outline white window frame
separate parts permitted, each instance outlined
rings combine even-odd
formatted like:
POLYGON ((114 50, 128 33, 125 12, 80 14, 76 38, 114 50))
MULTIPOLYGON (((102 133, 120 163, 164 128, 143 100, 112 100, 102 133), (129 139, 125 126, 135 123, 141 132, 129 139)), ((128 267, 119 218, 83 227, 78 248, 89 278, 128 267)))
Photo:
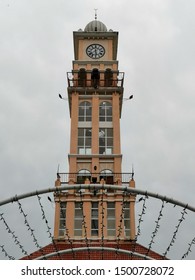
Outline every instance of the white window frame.
POLYGON ((59 202, 60 204, 60 210, 59 225, 59 230, 58 232, 59 236, 63 236, 65 235, 66 227, 66 211, 67 203, 65 202, 59 202))
POLYGON ((123 210, 124 210, 124 234, 125 238, 130 238, 130 202, 125 202, 123 210))
POLYGON ((90 128, 80 128, 79 126, 78 131, 78 154, 85 155, 90 155, 92 151, 91 147, 92 145, 92 129, 90 128))
POLYGON ((92 200, 91 205, 91 237, 98 237, 99 233, 99 227, 98 223, 99 219, 98 214, 99 213, 98 208, 98 201, 94 201, 94 203, 92 200))
POLYGON ((113 154, 113 128, 99 128, 99 154, 102 154, 109 155, 113 154))
POLYGON ((115 237, 116 235, 116 217, 115 202, 107 202, 107 236, 110 237, 115 237))
POLYGON ((92 118, 92 107, 90 102, 88 101, 83 101, 79 103, 78 120, 80 122, 91 122, 92 118))
POLYGON ((102 122, 112 122, 112 103, 107 101, 102 101, 99 105, 99 121, 102 122))
POLYGON ((77 237, 82 237, 83 228, 82 224, 83 220, 82 211, 81 203, 79 202, 75 202, 74 217, 74 236, 77 237))

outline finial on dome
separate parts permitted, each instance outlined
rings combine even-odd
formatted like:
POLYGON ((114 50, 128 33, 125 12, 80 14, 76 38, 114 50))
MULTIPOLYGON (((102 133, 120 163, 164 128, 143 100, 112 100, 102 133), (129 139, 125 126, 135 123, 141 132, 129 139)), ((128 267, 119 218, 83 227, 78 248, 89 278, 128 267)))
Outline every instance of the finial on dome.
POLYGON ((95 10, 95 20, 97 20, 97 11, 98 9, 97 8, 93 10, 95 10))

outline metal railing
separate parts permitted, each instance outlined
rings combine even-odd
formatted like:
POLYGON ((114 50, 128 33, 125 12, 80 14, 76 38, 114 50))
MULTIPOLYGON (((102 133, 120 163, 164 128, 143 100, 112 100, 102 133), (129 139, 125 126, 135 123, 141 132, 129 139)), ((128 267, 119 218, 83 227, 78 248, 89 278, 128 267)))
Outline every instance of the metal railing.
POLYGON ((101 179, 104 179, 107 184, 116 184, 120 183, 124 184, 129 183, 129 181, 133 178, 134 174, 135 173, 63 173, 59 172, 61 173, 57 173, 57 178, 59 178, 62 184, 67 184, 71 181, 76 184, 80 184, 84 183, 86 179, 89 179, 90 183, 100 183, 101 179))
POLYGON ((75 74, 71 73, 73 72, 69 72, 67 73, 68 87, 91 87, 95 88, 102 87, 116 87, 121 88, 123 87, 124 77, 124 73, 120 72, 119 75, 115 76, 114 76, 111 78, 109 78, 101 77, 101 73, 99 78, 92 78, 89 76, 88 78, 88 74, 84 79, 83 77, 79 77, 77 73, 75 74))

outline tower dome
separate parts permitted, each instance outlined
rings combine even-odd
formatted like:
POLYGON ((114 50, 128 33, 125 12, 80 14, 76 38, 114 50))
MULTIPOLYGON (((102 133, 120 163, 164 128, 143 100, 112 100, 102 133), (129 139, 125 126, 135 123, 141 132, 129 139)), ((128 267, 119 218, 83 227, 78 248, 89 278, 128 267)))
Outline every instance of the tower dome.
POLYGON ((107 32, 107 28, 103 22, 102 24, 102 22, 95 19, 95 20, 92 21, 87 24, 84 30, 86 32, 107 32))

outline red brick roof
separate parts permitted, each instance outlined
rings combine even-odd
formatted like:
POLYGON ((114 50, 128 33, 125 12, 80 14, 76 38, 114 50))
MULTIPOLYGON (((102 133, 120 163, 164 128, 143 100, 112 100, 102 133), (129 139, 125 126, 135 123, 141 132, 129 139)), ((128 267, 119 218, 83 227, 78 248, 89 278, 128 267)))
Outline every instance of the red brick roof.
POLYGON ((72 246, 66 240, 65 242, 61 241, 55 241, 55 244, 50 244, 44 247, 40 250, 34 252, 28 256, 21 258, 22 260, 33 259, 40 257, 44 259, 55 260, 61 260, 65 259, 68 260, 90 260, 88 259, 95 260, 100 259, 109 260, 132 260, 130 259, 139 260, 144 259, 144 255, 152 259, 161 260, 165 258, 163 256, 137 243, 130 241, 120 241, 120 245, 115 241, 110 241, 104 242, 104 248, 99 241, 95 242, 95 241, 91 242, 89 249, 80 250, 73 253, 73 248, 82 248, 87 247, 85 242, 74 242, 72 246), (116 247, 122 250, 131 251, 136 253, 136 255, 123 253, 122 252, 118 252, 116 247), (69 253, 58 254, 58 251, 66 250, 70 248, 69 253), (55 256, 45 257, 45 255, 49 254, 57 252, 55 256), (91 247, 97 247, 101 250, 90 250, 91 247), (111 251, 109 251, 109 248, 114 248, 117 250, 111 251), (108 248, 108 250, 105 249, 108 248), (143 257, 140 256, 143 255, 143 257))

